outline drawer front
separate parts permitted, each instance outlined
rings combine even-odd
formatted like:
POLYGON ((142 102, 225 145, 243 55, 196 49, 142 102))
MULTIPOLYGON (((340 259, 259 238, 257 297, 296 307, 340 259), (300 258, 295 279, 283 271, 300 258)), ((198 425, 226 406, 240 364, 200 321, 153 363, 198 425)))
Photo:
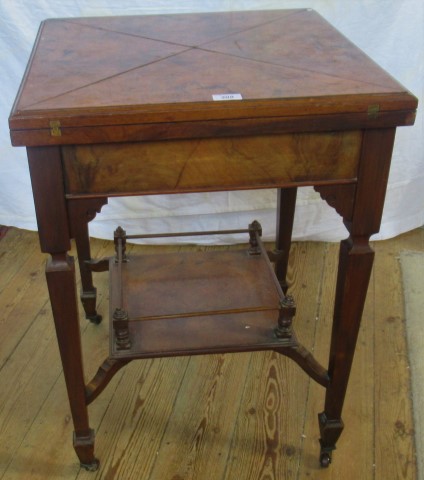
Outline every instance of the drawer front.
POLYGON ((66 146, 62 148, 67 196, 106 195, 125 195, 263 188, 293 185, 352 182, 356 180, 361 145, 362 131, 348 131, 344 132, 334 132, 188 140, 151 142, 66 146))

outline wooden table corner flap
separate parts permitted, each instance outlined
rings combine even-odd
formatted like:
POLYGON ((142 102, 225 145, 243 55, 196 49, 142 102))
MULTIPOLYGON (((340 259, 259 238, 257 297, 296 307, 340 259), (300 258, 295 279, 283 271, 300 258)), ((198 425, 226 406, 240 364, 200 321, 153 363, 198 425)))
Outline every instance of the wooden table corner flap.
MULTIPOLYGON (((90 428, 87 407, 102 391, 115 373, 131 360, 154 357, 265 350, 272 350, 290 357, 326 390, 324 408, 318 416, 320 433, 320 464, 327 468, 343 428, 342 410, 374 256, 368 238, 379 231, 396 128, 413 124, 418 100, 311 9, 114 17, 48 19, 42 24, 9 120, 12 144, 27 147, 41 249, 50 255, 45 270, 74 426, 74 447, 82 467, 95 471, 99 464, 94 454, 94 431, 90 428), (276 249, 268 253, 261 241, 262 227, 256 220, 245 226, 246 249, 240 251, 184 253, 128 258, 126 241, 144 236, 117 228, 113 235, 117 254, 111 259, 91 259, 88 225, 112 196, 202 192, 265 188, 278 189, 276 249), (296 306, 286 280, 297 188, 310 185, 340 214, 350 236, 341 243, 328 367, 322 367, 298 340, 293 329, 296 306), (76 244, 81 276, 81 300, 87 319, 99 324, 93 272, 108 271, 110 276, 110 353, 93 379, 86 384, 81 347, 74 259, 68 255, 72 238, 76 244)), ((157 236, 179 236, 185 233, 163 234, 157 236)), ((214 231, 190 233, 215 235, 214 231)))

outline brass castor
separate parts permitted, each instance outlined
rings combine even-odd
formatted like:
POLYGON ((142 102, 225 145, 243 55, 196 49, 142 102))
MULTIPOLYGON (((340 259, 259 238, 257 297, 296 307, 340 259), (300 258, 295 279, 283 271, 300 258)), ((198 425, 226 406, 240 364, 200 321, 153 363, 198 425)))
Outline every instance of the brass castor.
POLYGON ((100 462, 99 461, 97 458, 94 458, 93 462, 89 464, 80 463, 81 468, 85 469, 87 471, 93 472, 98 470, 100 462))
POLYGON ((331 454, 328 452, 321 452, 320 457, 320 463, 321 467, 326 468, 328 468, 331 463, 331 454))

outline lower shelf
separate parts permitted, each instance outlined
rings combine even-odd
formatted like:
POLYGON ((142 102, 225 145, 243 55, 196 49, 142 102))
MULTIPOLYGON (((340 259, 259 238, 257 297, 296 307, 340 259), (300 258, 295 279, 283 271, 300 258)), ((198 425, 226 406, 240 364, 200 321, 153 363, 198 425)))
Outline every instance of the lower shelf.
POLYGON ((252 231, 255 237, 247 250, 197 252, 127 257, 121 240, 124 236, 118 238, 117 258, 109 259, 110 287, 110 353, 86 387, 86 404, 91 403, 103 390, 117 371, 134 359, 203 354, 271 350, 291 358, 316 382, 327 388, 330 383, 328 372, 297 339, 290 326, 296 309, 291 298, 284 296, 256 229, 252 231))
POLYGON ((223 352, 248 351, 270 349, 296 344, 289 338, 278 338, 275 333, 281 309, 281 293, 265 253, 250 256, 246 250, 167 254, 159 256, 152 255, 133 257, 120 264, 110 259, 111 297, 111 331, 110 358, 136 358, 223 352), (118 347, 113 326, 113 314, 118 305, 128 314, 129 346, 124 349, 118 347))

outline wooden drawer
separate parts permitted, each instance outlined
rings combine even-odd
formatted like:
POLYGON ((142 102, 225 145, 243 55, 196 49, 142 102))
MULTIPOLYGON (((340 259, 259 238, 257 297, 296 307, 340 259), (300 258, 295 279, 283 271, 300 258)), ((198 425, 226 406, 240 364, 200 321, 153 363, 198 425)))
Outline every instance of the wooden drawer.
POLYGON ((357 131, 275 135, 262 136, 133 143, 66 146, 62 148, 67 196, 81 196, 97 194, 120 195, 187 192, 277 187, 296 184, 339 183, 355 181, 361 145, 362 131, 357 131))

